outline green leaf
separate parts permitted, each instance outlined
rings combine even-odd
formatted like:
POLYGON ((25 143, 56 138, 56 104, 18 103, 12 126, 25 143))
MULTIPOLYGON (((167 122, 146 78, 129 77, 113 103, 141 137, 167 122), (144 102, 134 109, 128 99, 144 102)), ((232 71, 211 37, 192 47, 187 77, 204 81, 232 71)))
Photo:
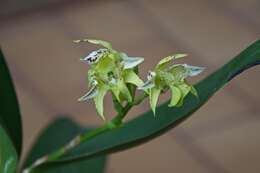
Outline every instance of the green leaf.
POLYGON ((9 137, 6 133, 4 129, 3 129, 1 125, 0 126, 0 172, 3 173, 14 173, 16 169, 17 163, 17 154, 15 149, 9 137))
POLYGON ((19 156, 20 156, 22 148, 22 126, 20 113, 18 104, 15 91, 9 71, 6 63, 5 62, 3 53, 2 53, 0 49, 0 124, 6 131, 12 141, 19 156))
POLYGON ((149 98, 150 102, 151 108, 153 112, 154 116, 156 113, 156 108, 159 96, 161 92, 161 89, 159 89, 155 87, 150 89, 150 95, 149 93, 150 100, 149 98))
POLYGON ((84 159, 99 155, 107 154, 126 149, 139 145, 152 139, 162 134, 175 127, 194 113, 198 109, 202 106, 219 90, 233 78, 246 69, 258 64, 260 64, 260 41, 258 41, 252 45, 240 54, 225 65, 195 85, 197 91, 200 99, 199 100, 190 94, 186 97, 185 101, 181 107, 168 107, 169 101, 159 106, 156 111, 158 116, 154 119, 152 111, 146 113, 133 119, 122 126, 102 134, 91 140, 80 145, 68 153, 64 157, 59 160, 59 164, 65 164, 78 159, 84 159))
POLYGON ((175 106, 176 106, 182 97, 182 94, 179 88, 175 86, 172 86, 170 87, 172 96, 171 95, 171 100, 169 106, 172 106, 170 107, 175 106))
MULTIPOLYGON (((71 120, 67 118, 58 118, 47 127, 39 136, 28 155, 25 163, 23 168, 27 167, 32 164, 34 160, 66 144, 77 135, 82 132, 86 132, 91 129, 84 129, 79 126, 71 120)), ((83 159, 68 163, 64 164, 56 164, 45 166, 39 167, 31 172, 34 173, 91 173, 103 173, 105 169, 106 158, 103 156, 97 157, 87 160, 83 159)))

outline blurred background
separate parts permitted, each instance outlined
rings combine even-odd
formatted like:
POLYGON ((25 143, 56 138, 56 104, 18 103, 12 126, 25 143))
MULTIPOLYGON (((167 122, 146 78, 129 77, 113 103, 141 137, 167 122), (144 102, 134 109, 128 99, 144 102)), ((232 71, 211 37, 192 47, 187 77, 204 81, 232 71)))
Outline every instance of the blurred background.
MULTIPOLYGON (((6 57, 15 83, 23 117, 24 139, 25 153, 42 128, 55 118, 61 115, 70 116, 82 125, 97 125, 102 124, 102 120, 97 116, 93 103, 80 103, 76 100, 87 91, 87 65, 80 63, 79 59, 98 47, 86 44, 76 45, 72 43, 72 39, 89 38, 96 38, 110 41, 117 50, 125 51, 131 56, 142 56, 147 59, 141 66, 141 75, 144 79, 147 71, 153 67, 159 59, 173 53, 185 52, 190 55, 185 62, 207 68, 204 74, 191 81, 195 82, 210 74, 260 37, 260 0, 199 0, 195 1, 187 0, 163 0, 159 1, 151 0, 84 0, 0 0, 0 43, 6 57)), ((164 172, 205 173, 256 173, 260 172, 260 141, 259 134, 260 128, 259 107, 260 95, 259 91, 260 83, 259 77, 260 67, 249 70, 236 78, 219 92, 205 105, 189 119, 175 129, 152 141, 141 146, 122 152, 111 155, 107 168, 107 173, 131 173, 135 172, 150 173, 164 172)), ((129 119, 150 108, 146 102, 132 110, 128 116, 129 119)), ((109 120, 114 114, 109 96, 105 101, 105 111, 109 120)), ((166 100, 167 96, 163 96, 160 101, 166 100)))

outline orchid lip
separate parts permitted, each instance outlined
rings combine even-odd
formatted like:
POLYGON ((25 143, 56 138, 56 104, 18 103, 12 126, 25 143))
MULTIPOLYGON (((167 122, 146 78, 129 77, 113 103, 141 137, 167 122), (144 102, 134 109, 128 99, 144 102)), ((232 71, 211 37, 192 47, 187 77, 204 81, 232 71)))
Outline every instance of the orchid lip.
POLYGON ((83 58, 80 59, 80 60, 89 64, 89 65, 97 63, 109 50, 104 48, 100 49, 93 51, 87 56, 83 58))
POLYGON ((152 71, 149 71, 148 76, 147 74, 147 79, 150 80, 152 80, 156 75, 156 73, 152 71))

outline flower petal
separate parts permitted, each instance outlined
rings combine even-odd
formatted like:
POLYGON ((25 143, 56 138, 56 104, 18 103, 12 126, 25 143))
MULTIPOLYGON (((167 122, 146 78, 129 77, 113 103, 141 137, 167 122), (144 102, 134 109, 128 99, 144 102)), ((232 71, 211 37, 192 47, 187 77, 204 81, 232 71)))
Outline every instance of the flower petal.
POLYGON ((108 49, 99 49, 95 51, 92 51, 89 55, 85 57, 80 59, 81 61, 85 62, 90 65, 99 62, 99 60, 103 57, 108 53, 108 49))
POLYGON ((190 90, 190 91, 194 96, 199 97, 198 93, 195 87, 186 80, 184 80, 185 84, 189 85, 191 89, 190 90))
POLYGON ((103 86, 104 87, 100 87, 99 90, 98 94, 95 98, 94 96, 94 100, 98 114, 103 118, 101 119, 105 119, 103 112, 104 112, 103 109, 103 103, 104 97, 108 90, 108 88, 103 86))
POLYGON ((120 101, 121 103, 120 96, 120 90, 116 87, 112 87, 110 88, 113 94, 119 103, 120 101))
POLYGON ((114 60, 113 60, 109 57, 105 57, 101 59, 95 68, 95 72, 96 71, 102 74, 106 74, 116 69, 117 68, 115 63, 114 60))
POLYGON ((193 76, 195 76, 199 74, 205 70, 205 67, 192 66, 187 64, 183 64, 183 65, 188 72, 188 75, 192 77, 193 76))
POLYGON ((112 50, 112 46, 111 43, 110 43, 106 41, 101 40, 89 39, 83 39, 81 40, 76 40, 72 41, 75 43, 88 42, 94 44, 100 45, 111 50, 112 50))
POLYGON ((118 83, 118 88, 120 91, 120 93, 123 97, 125 99, 129 102, 132 102, 132 98, 131 94, 126 85, 124 82, 125 81, 119 80, 118 83))
POLYGON ((149 96, 150 98, 150 105, 152 110, 155 116, 156 112, 156 107, 159 96, 161 92, 161 89, 159 89, 155 87, 153 88, 152 89, 151 87, 149 96))
POLYGON ((188 85, 184 83, 179 85, 178 86, 178 87, 180 90, 182 94, 182 96, 180 100, 176 106, 182 106, 183 104, 184 99, 190 91, 191 89, 192 88, 188 85))
POLYGON ((124 67, 124 69, 130 69, 135 67, 142 63, 144 60, 144 58, 140 57, 133 57, 123 56, 123 62, 122 60, 124 67))
POLYGON ((98 92, 97 86, 95 85, 93 85, 90 89, 85 95, 78 99, 78 101, 85 101, 93 98, 97 96, 98 92))
POLYGON ((144 83, 139 77, 133 70, 125 70, 124 73, 124 81, 127 83, 131 83, 137 86, 142 86, 144 83))
POLYGON ((159 62, 156 66, 156 68, 161 68, 168 64, 169 63, 171 63, 169 62, 175 59, 181 58, 187 56, 187 54, 176 54, 171 56, 166 57, 159 61, 159 62))
POLYGON ((139 90, 146 90, 154 87, 155 85, 153 81, 151 80, 147 80, 149 81, 146 81, 143 85, 138 87, 139 90))

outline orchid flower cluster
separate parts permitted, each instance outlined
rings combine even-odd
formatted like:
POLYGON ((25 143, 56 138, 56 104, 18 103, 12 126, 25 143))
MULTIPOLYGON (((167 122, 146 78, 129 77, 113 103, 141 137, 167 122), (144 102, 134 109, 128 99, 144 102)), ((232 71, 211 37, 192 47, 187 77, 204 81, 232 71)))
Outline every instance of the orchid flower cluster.
POLYGON ((169 65, 175 60, 187 56, 186 54, 177 54, 163 58, 155 67, 153 71, 149 71, 146 82, 143 82, 138 75, 138 67, 145 59, 141 57, 129 57, 126 53, 115 50, 110 43, 102 40, 85 39, 83 40, 74 40, 75 43, 87 42, 104 47, 94 51, 80 60, 89 65, 88 76, 89 91, 78 100, 81 101, 86 101, 92 99, 94 100, 98 114, 105 120, 103 106, 104 97, 108 92, 112 93, 113 100, 120 105, 125 102, 130 103, 134 101, 136 89, 143 90, 145 95, 149 96, 151 108, 155 115, 155 113, 159 95, 169 90, 171 91, 171 100, 168 106, 181 106, 185 97, 186 97, 189 92, 198 97, 196 90, 185 78, 195 76, 201 73, 205 69, 202 67, 198 67, 185 64, 177 64, 169 65))

